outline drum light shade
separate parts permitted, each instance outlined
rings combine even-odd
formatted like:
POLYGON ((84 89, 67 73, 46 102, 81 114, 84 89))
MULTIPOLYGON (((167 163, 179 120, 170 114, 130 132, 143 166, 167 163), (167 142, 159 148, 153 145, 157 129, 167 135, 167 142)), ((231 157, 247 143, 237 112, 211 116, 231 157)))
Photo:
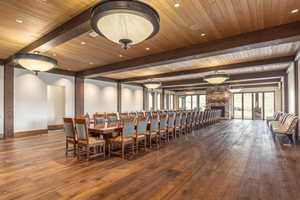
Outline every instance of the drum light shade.
POLYGON ((228 90, 232 93, 236 93, 241 91, 241 88, 232 88, 228 90))
POLYGON ((106 0, 101 2, 94 7, 92 11, 91 20, 91 25, 95 32, 111 41, 122 45, 126 49, 131 45, 137 44, 142 42, 152 37, 159 32, 160 19, 158 14, 153 8, 146 4, 142 2, 135 0, 106 0))
POLYGON ((161 82, 157 81, 147 81, 149 82, 145 82, 144 85, 146 87, 150 89, 156 89, 160 87, 161 86, 161 82))
POLYGON ((208 75, 204 77, 204 80, 211 84, 219 84, 223 83, 227 80, 229 79, 229 75, 224 73, 216 73, 214 74, 208 75))
POLYGON ((36 72, 48 71, 53 68, 57 66, 57 60, 54 59, 49 57, 37 54, 24 53, 20 54, 17 54, 15 58, 15 61, 21 66, 29 70, 36 72))

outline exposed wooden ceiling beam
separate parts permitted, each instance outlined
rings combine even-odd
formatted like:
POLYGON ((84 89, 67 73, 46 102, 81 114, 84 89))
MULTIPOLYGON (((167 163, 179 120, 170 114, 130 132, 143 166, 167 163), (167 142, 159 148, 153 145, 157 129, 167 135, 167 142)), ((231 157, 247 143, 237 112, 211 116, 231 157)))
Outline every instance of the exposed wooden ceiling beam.
MULTIPOLYGON (((242 80, 245 79, 245 80, 250 79, 266 78, 269 77, 281 77, 285 75, 286 74, 286 70, 279 70, 275 71, 268 71, 251 73, 237 74, 230 75, 230 81, 242 80)), ((198 84, 200 83, 206 83, 208 82, 204 81, 202 77, 200 77, 196 79, 187 79, 171 81, 162 82, 162 87, 180 85, 198 84)))
POLYGON ((159 74, 146 76, 137 77, 119 80, 122 82, 129 82, 145 80, 153 78, 160 78, 176 76, 180 76, 184 75, 201 73, 214 71, 221 70, 226 70, 251 67, 265 66, 275 64, 288 64, 293 61, 295 57, 293 56, 287 56, 285 57, 281 57, 262 60, 247 62, 218 66, 201 68, 195 69, 178 71, 159 74))
MULTIPOLYGON (((23 48, 19 51, 16 53, 23 53, 38 50, 43 52, 55 47, 80 35, 91 30, 90 21, 90 13, 92 8, 89 8, 78 15, 56 28, 39 39, 35 41, 23 48)), ((5 62, 11 62, 14 57, 14 55, 12 55, 8 58, 7 58, 5 62)))
POLYGON ((138 58, 94 68, 82 71, 79 73, 81 76, 92 77, 114 73, 117 73, 132 70, 140 69, 183 61, 203 58, 236 52, 259 48, 291 42, 300 41, 300 21, 292 23, 270 28, 226 38, 212 41, 188 47, 182 48, 138 58))
MULTIPOLYGON (((254 88, 269 87, 277 87, 279 86, 278 83, 265 83, 267 84, 262 84, 256 85, 254 84, 238 86, 234 86, 231 88, 243 88, 241 89, 248 88, 254 88)), ((202 88, 192 89, 194 90, 190 89, 186 89, 176 90, 171 90, 174 92, 181 92, 196 91, 200 91, 207 90, 208 87, 200 87, 202 88)))
MULTIPOLYGON (((244 84, 257 84, 268 83, 281 82, 281 78, 270 78, 272 79, 268 79, 250 80, 243 81, 231 82, 226 82, 222 84, 217 85, 219 86, 232 86, 244 84)), ((212 85, 205 82, 206 83, 201 84, 193 85, 184 86, 172 87, 165 88, 169 90, 174 90, 191 89, 207 87, 211 87, 212 85)))

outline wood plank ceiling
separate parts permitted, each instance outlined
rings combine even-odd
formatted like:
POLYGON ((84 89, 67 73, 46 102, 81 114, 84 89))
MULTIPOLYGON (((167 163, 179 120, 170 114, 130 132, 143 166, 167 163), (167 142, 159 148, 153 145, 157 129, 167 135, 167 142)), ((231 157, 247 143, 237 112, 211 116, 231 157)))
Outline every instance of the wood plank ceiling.
MULTIPOLYGON (((294 9, 300 8, 300 0, 188 0, 145 0, 159 12, 161 19, 161 29, 157 36, 125 51, 119 46, 99 36, 91 37, 89 31, 44 53, 59 60, 59 68, 73 71, 77 71, 118 62, 126 60, 202 43, 254 31, 289 23, 300 20, 300 12, 292 13, 294 9), (179 3, 180 7, 174 8, 174 3, 179 3)), ((0 58, 5 59, 19 50, 98 2, 98 0, 80 0, 64 1, 42 0, 12 0, 0 2, 0 25, 1 29, 0 36, 0 58), (15 20, 22 20, 23 23, 19 23, 15 20)), ((296 42, 230 54, 154 67, 146 69, 106 75, 105 77, 119 79, 149 75, 179 70, 207 67, 285 56, 295 55, 300 43, 296 42)), ((286 65, 279 66, 275 64, 272 69, 284 68, 286 65)))

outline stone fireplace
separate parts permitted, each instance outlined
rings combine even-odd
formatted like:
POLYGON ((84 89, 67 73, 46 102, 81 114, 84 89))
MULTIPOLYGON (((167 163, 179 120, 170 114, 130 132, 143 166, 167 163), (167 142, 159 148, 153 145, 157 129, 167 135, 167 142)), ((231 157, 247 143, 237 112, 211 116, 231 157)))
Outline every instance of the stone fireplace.
POLYGON ((211 87, 207 89, 207 107, 210 109, 215 109, 222 110, 222 117, 225 119, 229 119, 230 117, 229 113, 230 105, 230 100, 231 94, 227 89, 226 87, 222 86, 218 87, 211 87))

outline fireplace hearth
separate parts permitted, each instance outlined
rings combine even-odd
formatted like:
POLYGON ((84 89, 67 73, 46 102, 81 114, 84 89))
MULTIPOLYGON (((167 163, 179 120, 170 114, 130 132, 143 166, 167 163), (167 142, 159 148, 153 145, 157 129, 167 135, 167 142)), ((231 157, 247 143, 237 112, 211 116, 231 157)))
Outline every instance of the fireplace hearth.
POLYGON ((225 106, 211 106, 211 109, 214 110, 221 110, 222 112, 221 113, 221 117, 223 117, 224 119, 225 115, 225 106))

